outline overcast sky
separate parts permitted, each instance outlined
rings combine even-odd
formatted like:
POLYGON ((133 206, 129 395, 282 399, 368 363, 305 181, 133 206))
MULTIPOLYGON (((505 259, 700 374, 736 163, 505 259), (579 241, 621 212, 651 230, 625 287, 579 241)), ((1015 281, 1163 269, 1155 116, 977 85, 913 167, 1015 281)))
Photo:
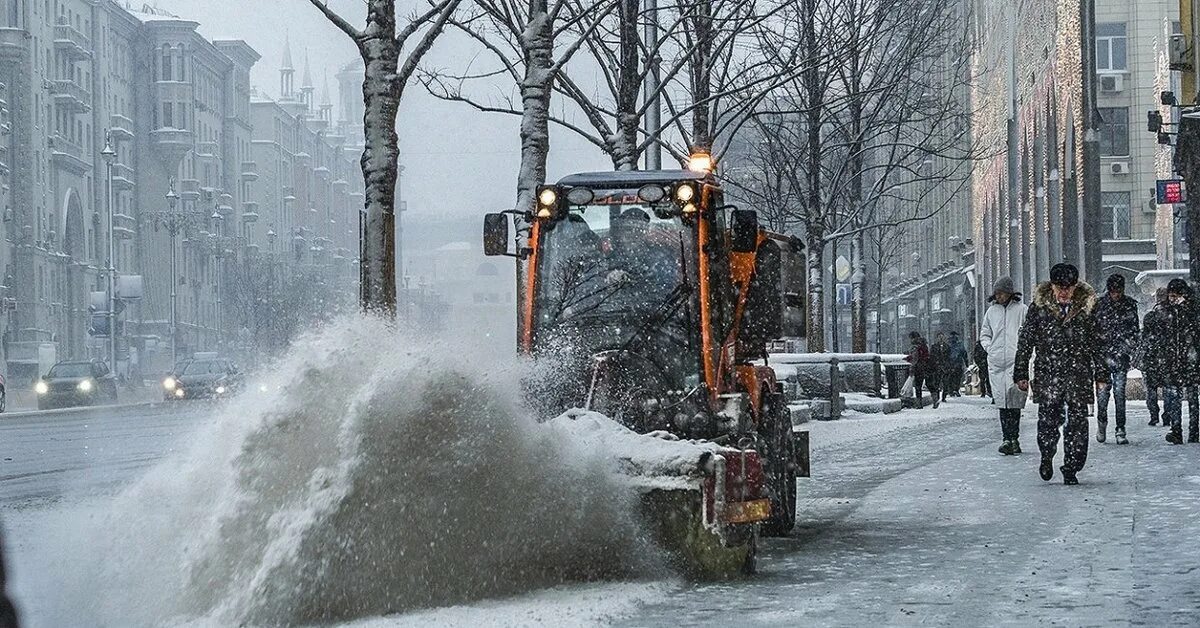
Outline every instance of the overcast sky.
MULTIPOLYGON (((519 156, 518 124, 515 117, 477 113, 464 106, 431 99, 419 84, 409 86, 401 108, 399 126, 401 157, 405 169, 401 188, 411 214, 476 215, 512 207, 519 156)), ((335 74, 340 67, 358 57, 353 46, 342 32, 331 25, 307 0, 129 0, 133 6, 146 2, 201 24, 200 30, 207 38, 244 39, 262 55, 251 78, 257 88, 273 97, 278 95, 279 71, 286 36, 290 37, 296 72, 296 86, 300 85, 307 50, 319 98, 323 73, 327 73, 337 103, 335 74)), ((610 162, 594 148, 564 131, 552 130, 550 177, 554 179, 571 171, 611 169, 610 162)), ((428 62, 439 67, 459 67, 474 55, 474 48, 461 37, 450 36, 440 40, 428 62)), ((364 0, 330 0, 330 4, 354 24, 365 21, 364 0)))

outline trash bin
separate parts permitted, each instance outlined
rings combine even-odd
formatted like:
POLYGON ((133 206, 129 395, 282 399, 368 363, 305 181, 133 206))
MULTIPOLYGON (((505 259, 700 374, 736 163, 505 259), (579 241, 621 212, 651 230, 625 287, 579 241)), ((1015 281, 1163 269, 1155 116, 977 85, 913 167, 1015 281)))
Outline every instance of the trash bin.
POLYGON ((901 398, 901 388, 902 388, 909 375, 911 365, 907 363, 889 363, 884 365, 884 370, 888 393, 888 398, 901 398))

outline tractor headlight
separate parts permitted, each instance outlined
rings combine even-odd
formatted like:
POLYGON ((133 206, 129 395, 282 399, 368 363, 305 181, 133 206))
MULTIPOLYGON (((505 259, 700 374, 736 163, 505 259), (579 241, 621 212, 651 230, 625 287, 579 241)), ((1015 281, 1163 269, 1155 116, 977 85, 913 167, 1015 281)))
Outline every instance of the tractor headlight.
POLYGON ((39 395, 44 395, 49 392, 49 388, 47 384, 43 381, 39 381, 34 385, 35 392, 39 395))
POLYGON ((225 394, 227 390, 225 386, 224 385, 220 385, 215 388, 215 393, 219 395, 221 395, 225 394))
POLYGON ((184 397, 185 393, 183 389, 181 388, 177 388, 174 393, 175 397, 180 398, 184 397))
POLYGON ((178 384, 177 380, 173 376, 169 376, 163 380, 163 387, 169 391, 177 389, 178 384))
POLYGON ((80 391, 85 393, 90 392, 93 388, 93 382, 89 379, 85 379, 79 383, 77 387, 80 391))
POLYGON ((686 203, 682 209, 683 214, 688 215, 693 214, 697 212, 697 206, 693 203, 686 203))
POLYGON ((685 184, 680 186, 676 189, 675 196, 679 202, 686 203, 692 201, 695 197, 695 189, 691 185, 685 184))
POLYGON ((549 207, 554 205, 557 200, 557 193, 554 189, 546 188, 539 193, 539 201, 541 205, 549 207))

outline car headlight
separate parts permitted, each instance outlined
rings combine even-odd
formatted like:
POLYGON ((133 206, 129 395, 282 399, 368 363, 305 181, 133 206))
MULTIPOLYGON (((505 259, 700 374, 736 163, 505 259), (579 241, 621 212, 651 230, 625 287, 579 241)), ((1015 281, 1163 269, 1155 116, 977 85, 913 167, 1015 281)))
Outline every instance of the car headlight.
POLYGON ((43 381, 38 381, 35 385, 35 392, 40 395, 48 394, 49 388, 47 384, 43 381))
POLYGON ((263 384, 259 386, 259 391, 262 393, 267 393, 269 390, 268 386, 264 384, 263 384))
POLYGON ((225 394, 227 390, 225 386, 221 385, 220 385, 215 388, 215 390, 216 394, 221 395, 225 394))
POLYGON ((83 392, 90 392, 93 388, 93 384, 91 380, 87 380, 85 379, 78 384, 78 389, 83 392))
POLYGON ((184 390, 181 388, 177 388, 174 393, 177 398, 182 398, 185 394, 184 390))
POLYGON ((163 386, 167 391, 175 390, 178 384, 177 380, 173 377, 169 376, 163 380, 163 386))

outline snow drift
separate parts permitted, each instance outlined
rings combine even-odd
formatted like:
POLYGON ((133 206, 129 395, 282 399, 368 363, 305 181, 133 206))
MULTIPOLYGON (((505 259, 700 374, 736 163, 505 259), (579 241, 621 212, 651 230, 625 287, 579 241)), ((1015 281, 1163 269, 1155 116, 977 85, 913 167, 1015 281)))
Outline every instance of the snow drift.
POLYGON ((591 417, 577 428, 569 422, 538 423, 520 406, 515 370, 472 364, 448 346, 421 347, 377 321, 355 318, 310 335, 264 381, 271 393, 245 395, 225 408, 190 450, 162 464, 110 504, 69 542, 56 572, 76 574, 55 624, 126 626, 165 624, 276 625, 350 619, 513 593, 563 582, 629 576, 658 568, 635 518, 636 491, 619 477, 614 460, 593 438, 604 418, 591 417))

